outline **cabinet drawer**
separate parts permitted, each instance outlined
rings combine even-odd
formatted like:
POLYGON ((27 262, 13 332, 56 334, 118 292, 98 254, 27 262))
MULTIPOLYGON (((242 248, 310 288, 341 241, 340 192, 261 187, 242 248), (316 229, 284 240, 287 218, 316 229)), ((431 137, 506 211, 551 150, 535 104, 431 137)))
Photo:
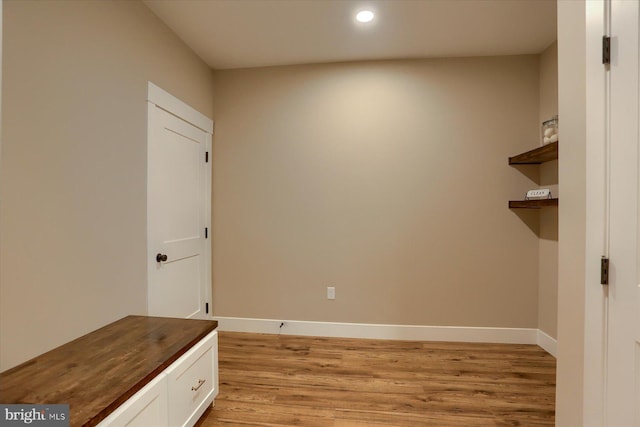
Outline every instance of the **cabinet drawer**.
POLYGON ((161 374, 153 380, 130 398, 126 402, 113 412, 98 425, 100 427, 167 427, 167 382, 164 374, 161 374))
POLYGON ((194 424, 210 404, 217 393, 218 388, 217 369, 217 332, 214 331, 197 344, 169 367, 166 372, 168 382, 169 426, 190 426, 194 424))

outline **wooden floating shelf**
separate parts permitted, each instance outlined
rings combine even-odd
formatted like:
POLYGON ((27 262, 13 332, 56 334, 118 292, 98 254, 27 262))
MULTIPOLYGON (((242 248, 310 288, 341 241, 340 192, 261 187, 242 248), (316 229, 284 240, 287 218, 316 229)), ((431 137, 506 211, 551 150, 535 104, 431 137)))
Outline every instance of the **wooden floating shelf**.
POLYGON ((558 141, 551 143, 512 157, 509 157, 509 165, 528 164, 539 164, 558 159, 558 141))
POLYGON ((545 207, 553 207, 553 206, 557 207, 559 203, 559 198, 553 198, 551 199, 529 200, 525 200, 509 201, 509 209, 523 208, 534 209, 539 209, 545 207))

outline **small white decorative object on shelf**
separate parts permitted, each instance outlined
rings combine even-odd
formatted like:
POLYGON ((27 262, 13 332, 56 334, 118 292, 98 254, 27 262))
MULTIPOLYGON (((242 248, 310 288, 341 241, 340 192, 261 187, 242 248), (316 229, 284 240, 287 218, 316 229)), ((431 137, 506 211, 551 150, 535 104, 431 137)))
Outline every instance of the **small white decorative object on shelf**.
POLYGON ((544 145, 558 141, 558 132, 559 128, 558 123, 558 116, 554 115, 551 119, 543 122, 542 125, 542 145, 544 145))
POLYGON ((525 200, 540 199, 546 199, 551 198, 551 194, 550 189, 535 189, 533 190, 529 190, 525 196, 525 200))

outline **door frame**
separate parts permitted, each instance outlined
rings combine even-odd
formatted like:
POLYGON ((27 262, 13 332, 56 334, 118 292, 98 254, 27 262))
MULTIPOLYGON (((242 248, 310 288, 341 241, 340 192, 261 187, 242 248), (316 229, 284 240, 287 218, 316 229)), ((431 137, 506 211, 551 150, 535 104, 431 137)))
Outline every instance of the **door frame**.
MULTIPOLYGON (((606 421, 607 401, 610 395, 607 390, 608 317, 608 304, 609 288, 600 284, 599 258, 603 256, 609 257, 609 196, 610 192, 609 171, 616 167, 610 156, 610 120, 607 113, 610 102, 610 76, 608 66, 602 65, 602 35, 611 36, 612 62, 616 61, 618 47, 616 35, 611 33, 611 10, 612 0, 592 0, 585 3, 586 35, 586 201, 585 302, 583 412, 583 426, 604 426, 606 421)), ((640 261, 636 260, 635 270, 640 272, 640 261)), ((636 206, 640 201, 640 194, 636 194, 636 206)))
POLYGON ((604 426, 605 402, 606 336, 607 302, 608 289, 600 284, 600 273, 598 261, 602 256, 608 256, 605 226, 607 219, 607 200, 605 155, 608 151, 609 143, 606 132, 605 112, 607 92, 604 87, 608 82, 608 73, 601 59, 603 35, 609 35, 609 29, 605 22, 605 7, 608 0, 593 0, 585 3, 586 35, 586 190, 585 271, 585 305, 583 411, 583 426, 604 426))
MULTIPOLYGON (((149 81, 147 95, 147 102, 189 123, 207 133, 205 149, 209 153, 209 164, 212 165, 212 136, 214 128, 214 121, 176 97, 149 81)), ((205 225, 209 231, 208 243, 204 245, 203 257, 205 264, 205 302, 209 302, 209 309, 208 318, 212 318, 212 289, 211 272, 212 258, 211 195, 212 166, 205 168, 205 186, 204 190, 205 216, 205 225)), ((151 213, 148 204, 147 196, 147 246, 146 250, 147 262, 147 314, 149 309, 150 269, 156 264, 148 262, 155 253, 151 240, 151 232, 149 228, 151 213)), ((150 127, 150 117, 147 117, 147 153, 152 133, 150 127)), ((147 176, 147 195, 150 183, 147 176)), ((149 161, 147 157, 147 171, 149 161)))

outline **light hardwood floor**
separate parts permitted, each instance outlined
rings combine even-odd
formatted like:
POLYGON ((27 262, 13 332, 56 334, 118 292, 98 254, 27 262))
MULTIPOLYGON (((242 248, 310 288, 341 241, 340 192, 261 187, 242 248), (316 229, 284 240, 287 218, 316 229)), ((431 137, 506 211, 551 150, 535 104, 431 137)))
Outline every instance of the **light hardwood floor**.
POLYGON ((221 332, 219 336, 220 392, 214 408, 209 410, 198 424, 202 427, 223 426, 269 426, 342 427, 385 426, 404 427, 435 426, 537 426, 554 424, 555 400, 555 359, 536 345, 487 344, 369 340, 285 336, 221 332))

